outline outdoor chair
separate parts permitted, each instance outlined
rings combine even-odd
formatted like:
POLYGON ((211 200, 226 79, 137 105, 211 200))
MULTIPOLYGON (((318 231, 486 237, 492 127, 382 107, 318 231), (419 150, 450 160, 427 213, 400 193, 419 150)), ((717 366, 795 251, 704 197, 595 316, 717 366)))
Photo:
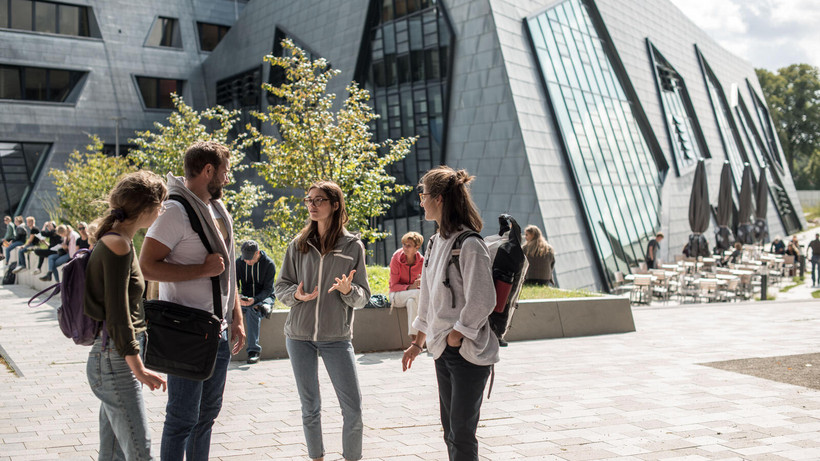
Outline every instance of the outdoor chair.
POLYGON ((635 276, 633 283, 633 287, 630 293, 630 302, 638 304, 650 304, 652 295, 652 281, 650 275, 639 274, 635 276))
POLYGON ((699 290, 697 296, 699 300, 706 300, 710 302, 716 301, 719 297, 718 288, 718 284, 716 279, 705 279, 703 278, 699 280, 699 290))
POLYGON ((650 269, 650 274, 656 278, 652 286, 652 295, 664 301, 668 301, 670 293, 669 286, 669 280, 666 276, 666 271, 662 269, 650 269))
POLYGON ((783 265, 783 274, 792 277, 795 275, 795 255, 785 255, 783 265))
POLYGON ((617 270, 614 275, 613 294, 618 295, 629 293, 633 288, 633 284, 629 283, 626 283, 623 272, 617 270))

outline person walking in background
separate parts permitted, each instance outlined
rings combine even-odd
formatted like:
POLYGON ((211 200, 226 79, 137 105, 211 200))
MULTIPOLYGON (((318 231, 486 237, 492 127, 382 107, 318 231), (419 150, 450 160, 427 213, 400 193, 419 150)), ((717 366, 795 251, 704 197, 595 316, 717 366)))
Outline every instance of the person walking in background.
POLYGON ((808 255, 808 251, 811 251, 811 258, 810 258, 812 269, 812 287, 817 286, 820 282, 820 234, 815 234, 815 239, 810 242, 808 246, 807 257, 808 255))
POLYGON ((407 311, 408 333, 412 341, 416 340, 418 330, 413 327, 412 325, 418 313, 418 298, 420 291, 420 278, 424 257, 419 251, 423 243, 423 236, 416 232, 408 232, 401 237, 402 248, 395 251, 390 261, 389 298, 392 307, 405 307, 407 311))
POLYGON ((144 347, 146 326, 142 300, 145 284, 134 249, 133 238, 137 230, 149 227, 164 210, 162 203, 167 191, 162 179, 155 174, 143 170, 124 176, 113 189, 108 199, 109 209, 98 232, 100 243, 90 255, 87 266, 84 305, 85 315, 104 324, 105 331, 98 335, 90 351, 87 363, 87 378, 92 391, 101 401, 99 420, 99 460, 152 460, 150 430, 141 388, 143 384, 153 391, 160 388, 165 391, 166 383, 163 377, 145 368, 141 356, 144 347))
POLYGON ((655 237, 649 241, 646 252, 645 259, 646 265, 647 270, 657 268, 657 262, 660 243, 664 238, 664 234, 662 232, 658 232, 655 237))
POLYGON ((240 303, 245 321, 247 341, 247 364, 254 364, 259 361, 261 352, 259 337, 262 317, 269 318, 274 304, 274 294, 273 294, 276 271, 274 261, 258 248, 258 244, 251 239, 242 244, 240 257, 236 262, 237 279, 240 293, 240 303))
POLYGON ((356 369, 352 341, 353 308, 364 308, 370 296, 365 263, 365 250, 361 240, 348 232, 345 227, 348 220, 343 193, 340 187, 332 181, 320 181, 311 185, 304 200, 309 213, 308 221, 300 233, 288 246, 275 289, 277 298, 291 308, 284 328, 287 349, 292 366, 301 404, 303 426, 309 457, 315 460, 323 460, 325 452, 323 442, 321 419, 321 403, 318 374, 318 358, 320 354, 339 401, 343 417, 342 438, 344 459, 349 461, 361 459, 363 430, 361 393, 356 369))
POLYGON ((26 224, 29 236, 21 249, 18 253, 18 260, 17 267, 11 272, 18 273, 26 268, 26 253, 37 246, 41 240, 40 239, 40 231, 36 226, 36 219, 32 216, 26 217, 26 224))
POLYGON ((57 227, 57 234, 61 236, 63 240, 57 253, 48 256, 49 272, 38 279, 44 281, 51 281, 53 277, 56 282, 60 282, 59 271, 59 267, 69 261, 75 254, 79 248, 76 241, 79 239, 79 234, 68 225, 61 225, 57 227))
POLYGON ((555 262, 555 256, 553 247, 547 243, 546 239, 542 235, 540 229, 536 226, 530 225, 525 228, 525 242, 522 248, 529 264, 525 278, 525 283, 535 285, 554 285, 553 278, 553 273, 555 262))
POLYGON ((208 459, 213 425, 222 408, 228 366, 231 356, 241 351, 245 341, 244 323, 237 290, 235 264, 235 246, 231 216, 220 199, 223 195, 223 188, 229 180, 230 152, 226 146, 212 141, 192 143, 183 155, 185 178, 167 174, 169 196, 179 196, 188 202, 195 216, 189 216, 184 205, 176 200, 165 201, 166 212, 151 225, 145 237, 140 256, 140 266, 146 280, 159 281, 159 299, 212 313, 216 312, 213 287, 210 277, 218 277, 221 308, 223 314, 222 333, 212 376, 201 382, 168 374, 168 398, 161 442, 161 460, 166 461, 199 461, 208 459), (208 253, 200 237, 190 223, 197 218, 214 253, 208 253), (227 333, 229 328, 231 335, 230 342, 227 333))
POLYGON ((450 267, 452 248, 459 235, 470 231, 479 232, 483 226, 479 212, 472 199, 468 185, 474 178, 464 170, 456 171, 446 166, 441 166, 427 172, 420 181, 420 197, 425 219, 438 223, 438 232, 429 240, 421 281, 419 301, 419 313, 413 325, 419 330, 417 338, 403 354, 402 367, 405 372, 422 351, 421 343, 427 342, 428 351, 434 356, 439 393, 441 420, 450 461, 478 461, 478 443, 476 435, 484 389, 493 364, 499 361, 499 342, 488 324, 488 317, 495 307, 496 297, 488 248, 482 238, 466 238, 462 244, 459 257, 459 269, 450 267))

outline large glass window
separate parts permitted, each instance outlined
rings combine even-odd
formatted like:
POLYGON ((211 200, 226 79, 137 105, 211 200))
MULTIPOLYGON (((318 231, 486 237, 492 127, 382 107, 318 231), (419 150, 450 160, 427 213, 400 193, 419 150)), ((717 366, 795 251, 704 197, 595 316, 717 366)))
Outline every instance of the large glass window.
MULTIPOLYGON (((442 4, 433 0, 371 0, 366 29, 366 42, 359 59, 356 78, 372 95, 371 104, 380 118, 374 121, 372 126, 377 141, 393 138, 416 136, 420 137, 406 158, 390 167, 388 172, 397 178, 397 183, 415 186, 423 173, 445 161, 444 140, 448 95, 450 91, 447 78, 451 68, 451 46, 454 40, 454 33, 442 4)), ((392 241, 384 240, 374 249, 377 261, 386 262, 392 253, 392 249, 400 246, 401 234, 410 230, 428 234, 433 231, 432 224, 424 222, 417 193, 411 192, 399 198, 378 224, 392 233, 392 241)))
POLYGON ((661 101, 676 167, 679 175, 694 168, 698 158, 709 158, 710 155, 703 136, 683 78, 655 47, 647 40, 661 101))
POLYGON ((155 21, 150 31, 146 42, 146 46, 151 46, 175 48, 182 48, 181 36, 179 26, 179 21, 175 18, 158 17, 155 21))
MULTIPOLYGON (((216 103, 230 110, 240 110, 239 118, 229 133, 229 138, 234 139, 250 124, 258 129, 261 125, 259 119, 251 115, 251 111, 261 111, 261 79, 262 67, 257 67, 216 82, 216 103)), ((253 145, 247 149, 247 153, 252 160, 260 161, 261 153, 257 145, 253 145)))
POLYGON ((213 51, 225 35, 231 28, 228 26, 198 22, 197 25, 199 35, 200 49, 202 51, 213 51))
POLYGON ((747 86, 752 97, 752 101, 754 105, 758 120, 766 139, 767 148, 767 152, 770 158, 770 163, 774 165, 780 173, 784 172, 783 167, 782 153, 779 147, 773 123, 766 105, 751 85, 747 78, 747 86))
POLYGON ((173 109, 173 102, 171 96, 172 92, 182 96, 184 80, 179 80, 137 76, 136 80, 145 108, 150 109, 173 109))
POLYGON ((0 65, 0 99, 70 103, 76 102, 85 72, 44 68, 0 65))
POLYGON ((31 194, 32 189, 51 145, 47 144, 6 142, 0 141, 0 213, 7 215, 16 215, 20 213, 31 194))
POLYGON ((603 39, 608 36, 602 23, 592 19, 599 16, 592 3, 579 0, 566 0, 543 13, 527 19, 527 23, 555 117, 575 179, 599 259, 608 285, 614 281, 615 272, 629 273, 643 260, 645 247, 660 225, 660 189, 663 173, 656 159, 663 154, 650 148, 650 142, 656 146, 650 129, 640 121, 645 119, 639 104, 626 95, 633 94, 627 77, 616 70, 622 68, 613 46, 603 39))
POLYGON ((39 32, 65 35, 101 38, 100 32, 92 11, 90 7, 38 0, 0 0, 0 27, 22 30, 31 30, 39 32))

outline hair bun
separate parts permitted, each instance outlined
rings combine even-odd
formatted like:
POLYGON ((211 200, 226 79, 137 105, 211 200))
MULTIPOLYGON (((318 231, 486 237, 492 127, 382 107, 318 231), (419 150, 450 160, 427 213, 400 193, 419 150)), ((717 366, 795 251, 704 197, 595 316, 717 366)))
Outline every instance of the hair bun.
POLYGON ((474 178, 474 176, 469 175, 469 174, 466 170, 462 169, 456 172, 456 179, 459 184, 465 185, 471 182, 474 178))

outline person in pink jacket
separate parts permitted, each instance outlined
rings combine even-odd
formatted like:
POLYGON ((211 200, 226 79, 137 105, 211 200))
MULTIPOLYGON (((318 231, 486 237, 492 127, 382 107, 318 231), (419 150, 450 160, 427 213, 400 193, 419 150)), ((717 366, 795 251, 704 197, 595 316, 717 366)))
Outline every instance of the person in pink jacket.
POLYGON ((424 257, 419 251, 423 243, 423 236, 416 232, 407 232, 401 239, 402 247, 393 254, 390 264, 389 295, 391 306, 396 307, 407 307, 408 331, 411 341, 415 341, 418 331, 411 325, 418 314, 418 298, 420 291, 420 279, 424 257))

